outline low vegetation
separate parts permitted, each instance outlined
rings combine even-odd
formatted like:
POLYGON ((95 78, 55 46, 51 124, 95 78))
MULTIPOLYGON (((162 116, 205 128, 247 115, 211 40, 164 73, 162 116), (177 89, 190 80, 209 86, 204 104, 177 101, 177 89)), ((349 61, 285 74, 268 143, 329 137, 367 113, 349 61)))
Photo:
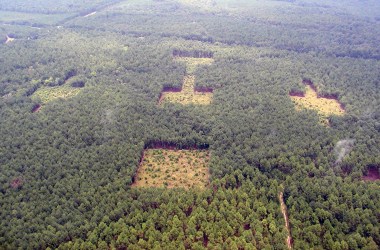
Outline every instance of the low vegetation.
MULTIPOLYGON (((285 250, 288 236, 293 249, 380 249, 380 193, 378 177, 380 149, 380 27, 376 7, 380 6, 378 0, 356 1, 310 0, 306 1, 228 0, 212 1, 216 8, 226 6, 225 10, 211 13, 193 5, 178 4, 178 0, 87 0, 74 3, 70 0, 8 0, 0 2, 0 167, 0 249, 268 249, 285 250), (305 88, 298 79, 313 79, 317 84, 318 96, 336 98, 344 105, 347 115, 328 115, 331 130, 319 125, 317 111, 294 104, 286 91, 291 90, 303 97, 305 88), (209 184, 203 189, 187 187, 169 188, 173 177, 182 170, 191 168, 185 155, 183 161, 186 166, 175 171, 175 162, 168 157, 175 149, 210 149, 212 156, 207 164, 207 150, 193 153, 205 156, 191 158, 191 165, 209 167, 209 184), (183 86, 194 96, 203 89, 206 95, 216 89, 212 106, 170 104, 164 99, 164 107, 156 105, 160 89, 180 92, 183 78, 194 74, 196 87, 183 86), (146 173, 147 181, 162 184, 145 188, 130 187, 137 180, 142 153, 146 148, 163 150, 157 161, 169 169, 146 173), (46 92, 70 91, 73 84, 80 93, 71 98, 44 103, 37 95, 54 95, 46 92), (214 66, 198 63, 192 74, 186 58, 215 58, 214 66), (280 209, 279 195, 281 191, 288 213, 289 232, 280 209), (5 45, 7 35, 17 40, 5 45), (159 172, 166 180, 151 176, 159 172), (95 11, 96 15, 86 18, 82 17, 95 11), (295 113, 295 106, 304 110, 295 113), (102 3, 114 5, 105 8, 102 3)), ((195 173, 185 179, 193 182, 195 173)), ((206 186, 206 177, 199 185, 206 186)))
POLYGON ((332 115, 340 116, 344 115, 345 111, 340 103, 334 98, 326 98, 318 96, 316 90, 310 85, 305 85, 306 90, 303 96, 290 94, 291 99, 294 101, 298 109, 306 108, 315 110, 319 113, 321 123, 327 125, 329 124, 327 118, 332 115))
POLYGON ((175 103, 179 103, 185 105, 193 104, 202 105, 207 105, 211 104, 213 93, 209 92, 194 91, 195 80, 195 76, 191 75, 189 75, 184 77, 183 84, 181 91, 177 92, 173 92, 169 91, 167 92, 162 92, 159 102, 159 104, 165 103, 166 102, 175 103))
POLYGON ((209 152, 206 150, 178 150, 156 149, 148 149, 144 151, 144 155, 133 184, 132 187, 156 187, 179 188, 198 188, 203 189, 208 185, 209 177, 208 165, 209 159, 209 152))
POLYGON ((184 57, 176 57, 173 59, 177 62, 185 63, 186 65, 186 73, 189 74, 193 74, 199 65, 211 65, 214 61, 214 59, 212 58, 202 58, 184 57))
POLYGON ((66 99, 72 97, 76 95, 80 92, 80 88, 78 88, 66 85, 61 85, 63 86, 59 86, 51 87, 45 86, 38 89, 32 96, 33 98, 40 99, 43 104, 45 104, 53 100, 60 98, 66 99))
POLYGON ((180 91, 163 91, 160 96, 159 103, 160 104, 167 102, 174 103, 179 103, 185 105, 193 104, 202 105, 207 105, 211 104, 213 95, 211 91, 195 91, 195 77, 193 74, 199 65, 211 65, 214 61, 214 59, 209 57, 193 57, 179 56, 175 56, 174 59, 177 62, 184 62, 186 65, 186 71, 187 75, 185 76, 183 81, 183 85, 180 91))

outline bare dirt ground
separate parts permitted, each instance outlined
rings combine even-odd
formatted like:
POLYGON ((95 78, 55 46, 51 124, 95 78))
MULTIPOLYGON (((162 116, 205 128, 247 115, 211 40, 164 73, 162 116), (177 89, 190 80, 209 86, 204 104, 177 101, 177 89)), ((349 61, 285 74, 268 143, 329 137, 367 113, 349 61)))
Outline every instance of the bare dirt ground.
POLYGON ((289 220, 287 212, 287 208, 285 204, 283 196, 283 192, 280 192, 279 195, 279 199, 281 206, 281 211, 283 215, 285 222, 285 226, 288 233, 288 235, 286 241, 288 248, 288 249, 292 249, 292 240, 290 227, 289 220))

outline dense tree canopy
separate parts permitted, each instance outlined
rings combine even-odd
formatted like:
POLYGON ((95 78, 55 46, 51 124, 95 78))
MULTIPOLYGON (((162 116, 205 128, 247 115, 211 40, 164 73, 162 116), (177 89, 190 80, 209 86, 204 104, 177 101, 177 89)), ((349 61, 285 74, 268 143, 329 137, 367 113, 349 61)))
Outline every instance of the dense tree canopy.
POLYGON ((49 1, 0 1, 0 23, 0 86, 0 249, 114 249, 214 249, 286 249, 287 232, 278 197, 279 192, 284 192, 294 249, 377 249, 380 245, 380 196, 379 181, 363 181, 371 168, 380 173, 380 67, 378 3, 374 3, 367 17, 350 7, 354 0, 345 0, 347 6, 330 1, 214 1, 207 1, 200 7, 193 1, 177 0, 153 1, 62 1, 54 5, 49 1), (135 188, 131 185, 145 148, 158 146, 179 148, 207 148, 210 152, 210 184, 206 190, 135 188), (195 87, 213 89, 213 99, 210 105, 157 104, 161 91, 166 87, 181 88, 187 64, 173 60, 177 56, 194 57, 213 57, 212 65, 199 65, 195 71, 195 87), (304 92, 304 79, 312 81, 321 95, 333 95, 345 108, 345 116, 328 116, 329 126, 320 125, 317 111, 309 109, 297 110, 289 95, 291 91, 304 92), (16 39, 6 44, 8 36, 16 39), (13 19, 9 12, 18 12, 13 19))

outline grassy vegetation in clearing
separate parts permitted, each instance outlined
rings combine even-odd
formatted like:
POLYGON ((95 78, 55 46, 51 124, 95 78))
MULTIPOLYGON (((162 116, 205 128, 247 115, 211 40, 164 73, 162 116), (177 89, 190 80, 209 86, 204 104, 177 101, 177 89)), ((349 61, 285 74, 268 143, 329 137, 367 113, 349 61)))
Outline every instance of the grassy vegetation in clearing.
POLYGON ((340 116, 344 115, 345 111, 337 100, 328 98, 318 97, 317 92, 310 86, 306 84, 306 91, 304 97, 296 96, 291 96, 291 98, 296 104, 298 109, 304 108, 316 110, 320 116, 321 124, 328 125, 327 117, 332 115, 336 115, 340 116))
POLYGON ((38 98, 43 102, 41 103, 45 104, 55 99, 60 98, 65 98, 63 99, 69 98, 76 95, 80 92, 80 88, 76 88, 66 85, 61 85, 63 86, 51 87, 42 87, 36 91, 33 95, 34 98, 38 98))
POLYGON ((207 167, 209 160, 209 152, 206 150, 178 150, 156 149, 147 149, 144 153, 144 157, 140 166, 139 166, 133 187, 156 187, 179 188, 183 188, 187 189, 192 188, 197 188, 204 189, 208 184, 210 175, 207 167))
POLYGON ((166 102, 175 103, 179 103, 185 105, 194 104, 203 105, 207 105, 211 104, 213 95, 212 93, 204 92, 198 92, 194 91, 195 80, 195 76, 191 75, 189 75, 184 77, 184 79, 182 89, 180 92, 163 92, 160 101, 159 99, 159 104, 165 103, 166 102))
POLYGON ((176 57, 173 59, 177 62, 182 62, 186 63, 186 70, 187 74, 193 74, 198 66, 201 65, 211 65, 214 61, 214 59, 212 58, 202 58, 184 57, 176 57))
POLYGON ((202 92, 194 91, 195 83, 195 76, 191 74, 193 74, 198 66, 199 65, 210 65, 214 62, 214 58, 205 58, 183 57, 174 57, 175 62, 184 62, 186 65, 186 71, 187 75, 184 77, 183 84, 182 88, 180 92, 162 92, 159 102, 159 105, 166 102, 179 103, 185 105, 194 104, 203 105, 207 105, 211 104, 213 94, 209 92, 202 92))

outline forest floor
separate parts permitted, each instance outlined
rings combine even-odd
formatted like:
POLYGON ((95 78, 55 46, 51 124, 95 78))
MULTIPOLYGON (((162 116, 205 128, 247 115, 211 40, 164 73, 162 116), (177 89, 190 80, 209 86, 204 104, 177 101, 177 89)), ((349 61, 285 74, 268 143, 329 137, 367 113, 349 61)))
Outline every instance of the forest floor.
POLYGON ((210 92, 206 92, 194 91, 195 80, 195 76, 193 75, 188 75, 184 77, 183 84, 182 88, 180 92, 162 92, 159 102, 159 105, 166 102, 175 103, 179 103, 185 105, 194 104, 203 105, 207 105, 211 104, 213 94, 210 92))
POLYGON ((198 188, 203 189, 208 185, 210 173, 208 169, 209 153, 207 150, 179 150, 157 149, 148 149, 144 151, 143 158, 136 175, 135 181, 132 185, 132 187, 156 187, 179 188, 183 188, 187 189, 192 188, 198 188))
POLYGON ((286 241, 288 248, 288 249, 292 249, 292 240, 290 227, 288 215, 286 206, 284 200, 283 196, 283 192, 280 192, 279 195, 279 200, 281 205, 281 209, 285 222, 285 226, 288 233, 288 235, 286 241))
POLYGON ((61 85, 63 86, 49 87, 42 87, 36 91, 33 95, 34 97, 38 97, 44 104, 56 99, 61 98, 65 99, 68 98, 72 97, 76 95, 80 92, 80 88, 77 88, 65 85, 61 85))
POLYGON ((308 109, 312 109, 317 111, 320 117, 321 123, 328 125, 327 117, 331 115, 336 115, 340 116, 344 115, 345 111, 342 107, 341 103, 338 100, 330 98, 319 97, 315 89, 311 85, 306 85, 306 91, 304 96, 292 95, 290 94, 291 99, 296 103, 297 109, 307 108, 308 109))

